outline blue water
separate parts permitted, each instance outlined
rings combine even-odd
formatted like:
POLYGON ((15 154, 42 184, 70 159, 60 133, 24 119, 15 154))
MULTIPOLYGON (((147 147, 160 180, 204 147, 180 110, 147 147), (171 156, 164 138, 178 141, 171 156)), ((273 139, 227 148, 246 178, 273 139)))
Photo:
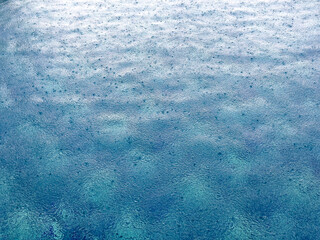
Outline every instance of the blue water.
POLYGON ((320 239, 320 73, 320 2, 316 0, 258 0, 254 1, 164 0, 157 1, 137 0, 0 0, 0 240, 96 240, 105 239, 150 240, 273 239, 320 239))

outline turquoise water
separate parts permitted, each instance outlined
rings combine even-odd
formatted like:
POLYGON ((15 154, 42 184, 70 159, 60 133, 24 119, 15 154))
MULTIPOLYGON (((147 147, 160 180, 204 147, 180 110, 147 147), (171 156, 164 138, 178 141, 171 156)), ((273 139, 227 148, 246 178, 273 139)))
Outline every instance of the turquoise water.
POLYGON ((315 240, 320 238, 320 130, 319 126, 320 4, 318 0, 296 1, 272 0, 243 1, 229 0, 214 1, 204 0, 195 1, 73 0, 0 0, 0 240, 52 240, 149 239, 153 240, 200 239, 306 239, 315 240))

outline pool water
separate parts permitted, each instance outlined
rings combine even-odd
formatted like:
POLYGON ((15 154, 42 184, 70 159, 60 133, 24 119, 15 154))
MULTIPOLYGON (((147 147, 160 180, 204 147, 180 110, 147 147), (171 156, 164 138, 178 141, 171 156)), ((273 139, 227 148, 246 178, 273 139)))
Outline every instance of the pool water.
POLYGON ((144 240, 275 239, 319 239, 320 233, 320 67, 320 2, 316 0, 259 0, 255 1, 163 0, 156 1, 138 0, 0 0, 0 240, 84 240, 117 239, 144 240))

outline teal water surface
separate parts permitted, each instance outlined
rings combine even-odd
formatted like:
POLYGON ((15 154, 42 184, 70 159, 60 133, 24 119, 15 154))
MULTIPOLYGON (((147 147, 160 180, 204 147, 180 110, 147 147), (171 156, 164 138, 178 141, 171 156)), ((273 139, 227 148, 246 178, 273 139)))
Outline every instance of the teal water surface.
POLYGON ((320 58, 320 2, 316 0, 258 0, 254 1, 164 0, 157 1, 137 0, 0 0, 0 240, 90 240, 111 239, 150 240, 273 239, 320 239, 320 94, 319 74, 320 58))

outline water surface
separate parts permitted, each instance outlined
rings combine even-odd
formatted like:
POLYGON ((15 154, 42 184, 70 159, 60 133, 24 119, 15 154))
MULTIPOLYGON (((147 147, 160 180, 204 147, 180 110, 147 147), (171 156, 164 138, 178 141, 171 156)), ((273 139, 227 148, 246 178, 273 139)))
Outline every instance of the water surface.
POLYGON ((161 239, 165 240, 188 239, 318 239, 320 235, 320 153, 319 102, 320 31, 319 16, 320 2, 316 0, 213 1, 205 0, 190 1, 102 0, 5 0, 0 0, 0 240, 40 240, 161 239))

